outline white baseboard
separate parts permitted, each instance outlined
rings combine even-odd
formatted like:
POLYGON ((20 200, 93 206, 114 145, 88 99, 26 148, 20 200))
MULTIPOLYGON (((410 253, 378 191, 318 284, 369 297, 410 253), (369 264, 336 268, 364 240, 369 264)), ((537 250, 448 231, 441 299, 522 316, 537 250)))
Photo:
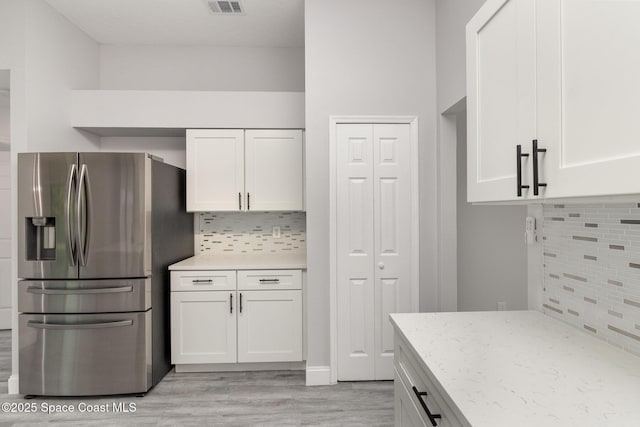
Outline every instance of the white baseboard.
POLYGON ((0 308, 0 330, 7 330, 12 329, 12 327, 11 308, 0 308))
POLYGON ((11 375, 8 380, 8 394, 11 395, 15 395, 19 394, 19 382, 18 375, 11 375))
POLYGON ((331 372, 329 366, 307 366, 306 373, 306 385, 309 386, 327 385, 331 385, 331 372))

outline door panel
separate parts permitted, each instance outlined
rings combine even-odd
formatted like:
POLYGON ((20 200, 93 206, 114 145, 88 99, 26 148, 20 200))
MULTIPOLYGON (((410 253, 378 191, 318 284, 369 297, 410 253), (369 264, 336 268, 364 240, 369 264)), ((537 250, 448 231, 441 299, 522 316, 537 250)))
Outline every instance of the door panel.
POLYGON ((407 312, 411 310, 412 235, 411 224, 411 159, 410 126, 406 124, 374 124, 373 128, 374 164, 373 170, 374 180, 373 200, 375 265, 370 266, 375 271, 374 300, 374 331, 375 371, 374 378, 380 380, 393 378, 393 331, 389 318, 390 313, 407 312))
POLYGON ((236 363, 236 310, 235 291, 208 291, 206 292, 171 292, 171 343, 172 363, 176 364, 191 363, 236 363))
POLYGON ((247 210, 292 211, 298 211, 303 210, 303 173, 302 169, 303 161, 302 130, 247 130, 245 134, 245 148, 246 152, 245 161, 246 190, 247 194, 247 210))
POLYGON ((407 312, 411 310, 412 240, 412 235, 411 128, 408 124, 356 124, 337 126, 337 236, 338 380, 393 379, 393 331, 387 315, 394 312, 407 312))
POLYGON ((188 129, 186 141, 187 163, 187 211, 237 211, 246 210, 244 164, 245 160, 244 139, 244 130, 232 129, 208 129, 196 130, 188 129))
POLYGON ((20 340, 19 361, 20 394, 63 396, 124 394, 146 392, 151 384, 151 310, 145 312, 61 315, 40 315, 20 314, 19 325, 20 340))
POLYGON ((79 179, 78 191, 81 204, 79 248, 80 253, 85 248, 85 265, 81 264, 79 278, 110 278, 143 277, 151 274, 150 252, 151 248, 150 222, 151 204, 151 169, 150 160, 145 154, 119 153, 79 153, 79 171, 86 170, 86 180, 79 179), (86 215, 86 222, 81 219, 86 215))
POLYGON ((637 54, 640 43, 640 33, 637 29, 640 21, 640 2, 619 0, 602 1, 586 0, 541 0, 538 9, 538 36, 541 48, 538 57, 539 80, 538 91, 539 145, 549 149, 542 159, 547 186, 546 197, 589 196, 637 193, 637 180, 640 167, 640 147, 638 140, 640 129, 637 113, 640 109, 640 86, 637 78, 640 73, 640 61, 637 54))
POLYGON ((238 328, 238 362, 277 362, 302 361, 302 304, 301 291, 278 290, 276 291, 246 291, 238 292, 239 306, 237 322, 238 328))
POLYGON ((18 275, 23 278, 35 278, 70 279, 77 278, 78 272, 75 261, 74 248, 75 238, 73 234, 75 226, 72 210, 67 209, 67 201, 75 198, 75 165, 77 161, 77 153, 19 153, 18 161, 18 275))
POLYGON ((374 311, 374 276, 373 267, 374 259, 373 188, 373 126, 368 124, 342 124, 337 127, 337 274, 338 369, 338 380, 367 380, 372 379, 374 368, 374 311))
MULTIPOLYGON (((468 201, 517 200, 516 185, 516 145, 520 144, 528 148, 535 131, 535 49, 534 0, 489 0, 467 25, 467 104, 468 126, 468 201)), ((523 184, 527 184, 529 158, 521 160, 524 168, 523 184)), ((525 189, 524 196, 529 196, 525 189)))

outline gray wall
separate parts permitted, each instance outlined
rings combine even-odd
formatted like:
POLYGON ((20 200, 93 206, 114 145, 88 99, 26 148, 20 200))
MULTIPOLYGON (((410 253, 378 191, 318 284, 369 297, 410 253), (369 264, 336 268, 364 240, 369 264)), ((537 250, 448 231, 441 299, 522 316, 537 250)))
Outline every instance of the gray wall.
POLYGON ((100 89, 135 90, 202 90, 225 91, 304 91, 304 48, 281 48, 194 46, 100 45, 100 89))
POLYGON ((486 0, 436 0, 437 70, 437 98, 438 112, 441 113, 449 108, 466 96, 466 83, 465 28, 466 24, 486 0))
POLYGON ((435 77, 435 9, 433 0, 397 0, 391 6, 387 0, 307 0, 305 4, 306 108, 307 245, 308 277, 308 362, 310 366, 328 366, 329 360, 329 115, 415 115, 419 117, 420 207, 421 212, 420 249, 421 262, 420 305, 422 310, 434 309, 436 299, 434 291, 437 279, 436 180, 435 77))
POLYGON ((466 202, 467 181, 466 154, 466 116, 463 112, 457 116, 457 156, 459 160, 457 168, 457 215, 458 233, 457 237, 458 257, 458 311, 496 310, 498 301, 506 301, 508 310, 527 309, 527 247, 524 243, 524 225, 527 212, 527 206, 484 206, 472 205, 466 202))

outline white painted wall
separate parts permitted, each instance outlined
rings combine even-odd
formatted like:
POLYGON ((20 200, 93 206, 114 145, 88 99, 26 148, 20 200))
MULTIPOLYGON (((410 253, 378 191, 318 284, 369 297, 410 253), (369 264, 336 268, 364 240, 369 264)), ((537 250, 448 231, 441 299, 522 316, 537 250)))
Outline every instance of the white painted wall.
MULTIPOLYGON (((72 89, 96 88, 98 84, 98 44, 56 12, 44 0, 26 0, 22 1, 0 0, 0 69, 11 69, 11 204, 16 206, 16 153, 28 151, 95 150, 99 148, 99 139, 93 135, 86 135, 69 127, 69 100, 72 89)), ((12 363, 12 376, 9 382, 9 393, 17 393, 18 354, 17 325, 17 304, 15 288, 17 284, 17 211, 12 212, 12 256, 11 275, 13 282, 12 304, 13 308, 12 363)))
POLYGON ((305 5, 305 62, 307 215, 308 309, 308 374, 318 375, 319 383, 329 361, 329 115, 415 115, 419 117, 420 207, 420 269, 420 309, 428 311, 436 308, 435 286, 437 278, 436 202, 435 61, 435 8, 433 0, 398 0, 389 8, 389 2, 380 0, 306 0, 305 5))
MULTIPOLYGON (((304 48, 265 48, 197 46, 100 45, 100 89, 125 90, 185 90, 208 91, 271 91, 304 92, 304 48)), ((150 151, 164 158, 169 163, 184 167, 185 149, 184 138, 180 146, 173 138, 102 137, 101 142, 102 151, 150 151)), ((213 120, 199 120, 203 123, 215 122, 217 118, 225 117, 226 127, 256 127, 251 125, 230 123, 228 115, 223 112, 199 111, 193 114, 194 120, 205 115, 213 120)), ((196 125, 191 127, 220 127, 196 125)), ((253 106, 246 103, 245 107, 253 106)))
POLYGON ((436 27, 437 49, 437 99, 438 113, 442 113, 466 96, 466 68, 465 45, 465 25, 486 0, 436 0, 436 27))
POLYGON ((160 46, 138 45, 101 45, 100 50, 100 89, 157 90, 201 90, 224 91, 304 91, 304 48, 259 48, 203 46, 160 46))
POLYGON ((524 243, 524 225, 527 214, 527 206, 486 206, 467 204, 466 129, 466 114, 457 115, 457 156, 459 160, 457 170, 457 237, 458 259, 457 273, 458 281, 458 311, 496 310, 498 301, 506 301, 508 310, 527 309, 527 247, 524 243))
POLYGON ((98 136, 81 132, 70 127, 70 103, 72 89, 89 89, 98 87, 99 66, 99 51, 97 43, 59 14, 43 0, 28 0, 26 14, 26 56, 27 102, 28 114, 27 118, 29 151, 47 151, 82 150, 87 151, 98 150, 100 141, 98 136))

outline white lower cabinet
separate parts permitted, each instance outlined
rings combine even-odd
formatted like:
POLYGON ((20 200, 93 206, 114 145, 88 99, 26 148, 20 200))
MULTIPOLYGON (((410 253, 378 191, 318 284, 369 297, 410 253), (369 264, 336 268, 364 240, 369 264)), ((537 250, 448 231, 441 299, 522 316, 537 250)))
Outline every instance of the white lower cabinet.
POLYGON ((238 333, 238 362, 271 362, 298 361, 302 360, 302 296, 300 290, 282 291, 284 290, 268 291, 262 290, 260 291, 239 291, 239 301, 242 305, 242 309, 238 313, 237 327, 238 333))
POLYGON ((179 365, 194 364, 281 362, 291 362, 302 361, 303 325, 301 270, 261 270, 257 271, 227 271, 223 273, 212 271, 173 271, 171 275, 171 353, 172 363, 179 365), (200 291, 202 285, 210 290, 200 291), (229 280, 219 280, 220 275, 229 280), (194 281, 198 284, 193 286, 188 284, 194 281))
POLYGON ((235 291, 208 291, 203 292, 171 292, 171 329, 172 363, 176 364, 199 363, 234 363, 236 359, 236 316, 233 299, 235 291))
POLYGON ((417 357, 408 343, 400 334, 396 333, 394 337, 395 345, 394 369, 395 426, 426 426, 453 427, 468 426, 465 422, 460 418, 438 389, 428 373, 417 361, 417 357))

